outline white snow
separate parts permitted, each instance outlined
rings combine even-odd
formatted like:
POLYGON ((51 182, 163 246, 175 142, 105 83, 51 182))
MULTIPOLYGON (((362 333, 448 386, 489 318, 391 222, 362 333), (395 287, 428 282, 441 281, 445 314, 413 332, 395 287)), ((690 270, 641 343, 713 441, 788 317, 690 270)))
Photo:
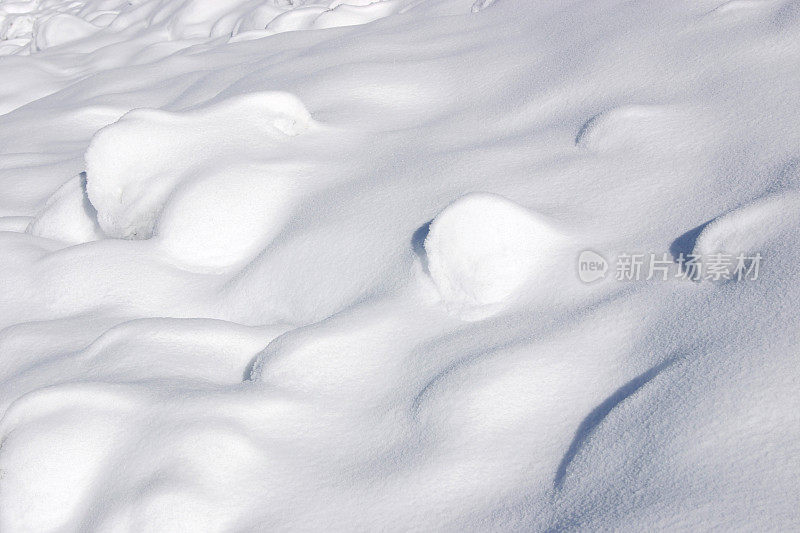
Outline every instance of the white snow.
POLYGON ((89 200, 86 193, 86 184, 85 173, 74 177, 62 185, 46 202, 43 209, 29 224, 26 229, 28 233, 41 237, 59 240, 67 243, 74 244, 99 240, 106 236, 99 226, 97 212, 93 204, 89 200))
POLYGON ((135 31, 166 35, 175 40, 200 39, 211 37, 236 37, 241 33, 252 39, 254 31, 260 36, 289 31, 357 25, 373 21, 397 12, 410 5, 414 5, 414 0, 131 0, 27 0, 23 1, 5 0, 0 6, 0 48, 0 54, 26 54, 35 53, 52 47, 81 41, 83 46, 95 49, 97 45, 132 37, 135 31), (85 41, 95 36, 95 44, 85 41))
POLYGON ((473 193, 459 199, 434 218, 424 243, 428 270, 441 295, 448 305, 460 312, 488 311, 512 299, 532 277, 540 284, 548 278, 548 268, 553 262, 553 256, 562 253, 564 237, 553 223, 500 196, 488 194, 473 193))
POLYGON ((800 193, 790 190, 768 194, 720 216, 709 223, 699 235, 693 251, 695 255, 702 256, 717 253, 728 253, 732 251, 749 254, 757 253, 772 240, 783 236, 782 233, 794 231, 800 219, 800 193))
POLYGON ((800 526, 800 231, 800 106, 800 2, 796 0, 497 0, 0 0, 0 531, 595 531, 797 530, 800 526), (758 279, 713 283, 649 279, 617 282, 614 261, 626 254, 653 252, 677 268, 680 255, 745 254, 763 257, 758 279), (580 258, 593 263, 591 283, 578 276, 580 258))
POLYGON ((157 110, 137 109, 126 114, 113 124, 102 129, 93 137, 85 154, 87 179, 86 188, 90 202, 97 210, 97 219, 105 234, 112 237, 142 239, 150 238, 156 228, 166 241, 183 250, 184 254, 203 256, 210 252, 215 257, 203 257, 209 261, 231 259, 237 248, 248 245, 281 210, 279 177, 253 163, 275 158, 281 144, 305 132, 311 126, 311 119, 303 105, 296 97, 285 93, 250 93, 209 107, 186 113, 169 113, 157 110), (261 203, 252 200, 263 189, 261 203), (232 212, 237 219, 226 222, 232 212), (210 217, 213 222, 210 226, 205 221, 210 217), (237 235, 241 231, 257 233, 237 235), (258 182, 268 182, 266 187, 258 182))

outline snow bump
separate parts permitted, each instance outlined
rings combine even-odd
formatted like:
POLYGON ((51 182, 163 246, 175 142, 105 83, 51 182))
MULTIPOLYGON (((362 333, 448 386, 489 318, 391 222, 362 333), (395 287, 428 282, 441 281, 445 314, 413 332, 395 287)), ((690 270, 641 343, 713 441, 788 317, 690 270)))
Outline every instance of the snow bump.
POLYGON ((624 105, 599 113, 588 120, 580 129, 575 140, 576 145, 588 150, 600 152, 642 148, 653 146, 672 146, 686 134, 686 125, 693 121, 689 114, 668 106, 656 105, 624 105))
POLYGON ((115 123, 100 130, 93 138, 85 155, 88 197, 97 211, 99 224, 107 235, 119 238, 148 239, 152 236, 164 205, 178 185, 210 167, 223 168, 230 162, 246 160, 263 153, 306 131, 313 124, 310 115, 301 102, 292 94, 277 92, 262 92, 238 96, 198 110, 176 113, 150 109, 137 109, 128 113, 115 123))
POLYGON ((445 209, 432 221, 428 235, 424 243, 430 275, 447 306, 466 316, 489 313, 513 299, 516 293, 548 263, 548 256, 563 238, 561 234, 548 219, 501 196, 487 193, 471 193, 457 200, 445 209))
POLYGON ((713 220, 705 227, 698 237, 694 247, 693 254, 703 257, 718 253, 745 254, 751 255, 759 251, 771 240, 784 231, 790 231, 797 222, 800 209, 800 193, 793 191, 776 194, 771 194, 744 205, 713 220))
POLYGON ((71 244, 78 244, 102 239, 104 236, 97 223, 97 213, 89 201, 85 189, 86 181, 85 174, 81 173, 68 181, 57 190, 47 201, 41 212, 35 217, 25 231, 30 234, 61 241, 71 244))

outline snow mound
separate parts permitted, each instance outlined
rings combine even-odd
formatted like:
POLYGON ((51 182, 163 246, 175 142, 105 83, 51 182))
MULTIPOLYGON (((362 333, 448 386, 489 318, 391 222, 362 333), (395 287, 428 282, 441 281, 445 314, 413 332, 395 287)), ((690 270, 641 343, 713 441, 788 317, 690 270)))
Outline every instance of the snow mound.
POLYGON ((321 29, 365 24, 394 14, 412 4, 405 0, 350 0, 346 2, 339 0, 329 2, 299 3, 291 9, 272 16, 269 21, 265 20, 264 11, 258 11, 243 19, 232 34, 230 42, 244 41, 290 31, 321 29))
POLYGON ((26 229, 27 233, 38 236, 62 241, 71 244, 77 244, 102 239, 104 235, 97 222, 97 213, 89 201, 86 192, 86 177, 83 173, 72 178, 59 188, 47 201, 44 208, 33 220, 26 229))
POLYGON ((564 238, 549 220, 501 196, 487 193, 471 193, 459 199, 444 209, 432 222, 424 243, 430 275, 448 307, 468 315, 476 311, 482 315, 510 301, 525 284, 543 270, 544 265, 549 262, 549 255, 557 249, 564 238))
POLYGON ((365 24, 388 16, 400 10, 403 5, 402 0, 385 0, 374 2, 367 1, 355 2, 344 2, 336 0, 330 9, 325 11, 316 18, 312 27, 316 29, 330 28, 365 24))
POLYGON ((170 198, 158 222, 158 233, 153 239, 167 254, 184 267, 226 268, 254 255, 278 233, 290 216, 302 189, 297 177, 299 169, 290 164, 273 164, 269 165, 239 165, 200 174, 176 189, 170 198))
POLYGON ((791 231, 796 225, 800 216, 800 193, 792 191, 778 194, 767 195, 721 216, 713 220, 702 230, 695 243, 693 254, 703 257, 720 253, 753 255, 783 231, 791 231))
POLYGON ((602 112, 589 119, 581 128, 575 139, 576 145, 589 150, 598 152, 640 148, 655 146, 670 146, 686 132, 686 124, 692 120, 689 114, 668 106, 654 105, 625 105, 602 112))
POLYGON ((200 169, 223 169, 237 161, 262 157, 280 144, 306 131, 313 124, 309 113, 297 98, 287 93, 265 92, 238 96, 205 108, 183 113, 176 113, 147 109, 137 109, 126 114, 117 122, 99 131, 93 138, 85 155, 88 197, 98 213, 98 222, 107 235, 120 238, 146 239, 152 236, 165 202, 183 181, 196 175, 200 169))
POLYGON ((192 0, 178 2, 167 0, 144 0, 133 2, 126 0, 109 0, 82 2, 67 0, 30 0, 25 2, 11 2, 0 5, 0 38, 7 46, 0 46, 0 54, 19 54, 32 53, 80 40, 101 32, 112 38, 129 30, 144 28, 149 30, 154 40, 184 41, 232 36, 236 41, 288 31, 346 26, 362 24, 388 16, 416 3, 412 0, 192 0))
POLYGON ((133 7, 133 3, 126 0, 109 0, 89 2, 29 0, 25 2, 11 2, 0 4, 0 41, 4 41, 10 45, 3 48, 1 53, 27 53, 39 51, 55 46, 79 40, 97 33, 115 19, 120 12, 133 7))
POLYGON ((35 26, 32 43, 32 47, 36 50, 41 50, 81 39, 89 36, 100 30, 101 28, 81 18, 66 13, 62 13, 45 19, 40 23, 35 26))
MULTIPOLYGON (((111 387, 79 384, 44 389, 27 395, 14 402, 5 414, 0 430, 3 446, 0 452, 0 468, 4 473, 4 489, 0 495, 0 528, 4 531, 53 531, 66 526, 75 516, 86 498, 92 496, 94 483, 104 475, 104 466, 108 460, 124 426, 131 404, 125 397, 112 391, 111 387)), ((76 523, 71 529, 80 529, 76 523)))
POLYGON ((218 320, 202 319, 147 318, 125 322, 107 331, 76 356, 90 373, 105 376, 108 381, 120 381, 120 376, 125 376, 124 381, 143 381, 149 379, 193 380, 210 383, 235 384, 242 380, 244 370, 254 356, 263 348, 264 344, 283 331, 282 327, 262 328, 250 328, 218 320))
MULTIPOLYGON (((55 10, 104 27, 89 37, 0 60, 0 229, 0 281, 0 531, 366 531, 403 529, 424 531, 795 530, 800 523, 797 404, 800 375, 800 233, 791 191, 800 191, 800 108, 792 97, 800 86, 800 27, 792 22, 778 34, 773 16, 786 0, 732 16, 708 15, 722 0, 695 2, 534 2, 503 0, 473 16, 474 0, 435 0, 369 27, 300 32, 230 44, 231 35, 258 38, 281 12, 299 30, 346 9, 326 0, 36 0, 0 3, 1 19, 19 7, 19 31, 47 26, 37 11, 55 10), (735 236, 766 257, 762 278, 717 286, 649 279, 645 263, 636 282, 619 282, 621 255, 691 250, 700 223, 723 213, 699 242, 735 236), (82 240, 86 214, 80 183, 63 184, 87 169, 86 195, 105 229, 142 240, 108 238, 74 247, 30 233, 82 240), (614 256, 596 284, 581 283, 581 249, 594 265, 614 256), (274 89, 298 95, 316 120, 292 97, 276 98, 274 89), (603 110, 578 138, 579 126, 603 110)), ((402 4, 358 2, 364 13, 402 4)))

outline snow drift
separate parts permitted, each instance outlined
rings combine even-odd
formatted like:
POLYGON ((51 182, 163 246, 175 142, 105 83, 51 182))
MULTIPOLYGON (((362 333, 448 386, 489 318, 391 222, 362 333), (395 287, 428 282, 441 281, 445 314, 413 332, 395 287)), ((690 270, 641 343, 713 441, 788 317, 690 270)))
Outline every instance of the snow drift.
POLYGON ((85 155, 87 174, 86 189, 100 226, 108 237, 148 239, 156 232, 165 250, 190 265, 225 266, 238 260, 262 239, 275 232, 283 219, 292 191, 302 187, 297 178, 289 179, 293 171, 266 165, 269 160, 279 159, 280 145, 305 132, 313 125, 310 115, 296 97, 283 93, 252 93, 187 113, 166 113, 161 111, 137 109, 126 114, 117 122, 99 131, 93 138, 85 155))
POLYGON ((800 85, 800 3, 786 0, 500 1, 31 0, 0 3, 0 446, 0 531, 527 530, 793 530, 798 528, 800 253, 797 210, 800 111, 793 96, 800 85), (760 277, 735 283, 697 283, 651 279, 618 283, 611 263, 594 283, 581 283, 575 266, 583 251, 608 259, 624 254, 712 253, 722 249, 763 255, 760 277))
POLYGON ((457 200, 434 218, 424 244, 427 255, 427 263, 430 274, 445 301, 453 308, 467 312, 472 308, 478 311, 481 307, 486 312, 514 298, 516 292, 531 279, 546 273, 553 254, 561 252, 558 246, 563 246, 565 238, 552 222, 499 196, 488 194, 473 193, 457 200))

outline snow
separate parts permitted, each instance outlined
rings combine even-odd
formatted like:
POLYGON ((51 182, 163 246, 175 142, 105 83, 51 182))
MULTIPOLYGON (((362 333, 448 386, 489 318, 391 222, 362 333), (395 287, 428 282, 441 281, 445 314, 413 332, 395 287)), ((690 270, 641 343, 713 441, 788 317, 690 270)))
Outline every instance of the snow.
POLYGON ((526 1, 522 0, 29 0, 0 2, 0 441, 0 531, 615 530, 793 530, 800 527, 800 413, 798 402, 800 338, 799 121, 800 2, 787 0, 526 1), (626 253, 685 255, 724 253, 763 257, 759 277, 735 282, 617 281, 614 262, 626 253), (581 279, 579 260, 596 262, 598 277, 581 279))
POLYGON ((246 33, 240 40, 254 38, 253 31, 261 36, 290 31, 347 26, 367 23, 397 12, 414 3, 410 0, 227 0, 83 0, 32 0, 20 1, 6 0, 0 6, 0 41, 6 41, 0 48, 0 54, 31 54, 53 47, 79 41, 95 50, 95 45, 85 42, 93 36, 98 43, 107 44, 108 40, 118 40, 121 33, 129 38, 133 30, 141 31, 143 27, 150 33, 167 33, 171 39, 183 40, 225 36, 233 38, 246 33))
POLYGON ((68 181, 57 190, 47 201, 43 209, 26 227, 26 231, 32 235, 61 241, 72 244, 76 244, 99 240, 106 236, 98 224, 97 212, 94 206, 89 200, 86 193, 86 179, 85 174, 81 173, 68 181))
POLYGON ((500 196, 488 194, 472 193, 457 200, 433 219, 424 243, 428 270, 444 301, 450 306, 467 313, 495 308, 517 295, 530 278, 536 278, 540 284, 547 275, 546 269, 553 256, 561 251, 560 241, 566 240, 553 223, 500 196))
MULTIPOLYGON (((255 169, 229 170, 236 162, 268 159, 279 145, 306 131, 311 126, 311 118, 301 102, 293 95, 282 93, 250 93, 207 108, 185 113, 169 113, 158 110, 136 109, 127 113, 113 124, 102 129, 93 137, 85 154, 87 180, 86 189, 90 202, 97 210, 97 219, 105 234, 111 237, 145 239, 152 237, 156 227, 179 246, 182 239, 175 232, 194 232, 212 208, 223 213, 247 205, 248 195, 257 194, 251 183, 235 183, 237 175, 259 172, 255 169), (201 190, 196 185, 192 192, 183 192, 202 179, 214 182, 201 190), (174 223, 159 224, 163 209, 166 218, 174 223), (193 222, 191 212, 199 209, 203 212, 193 222), (189 200, 184 200, 181 193, 191 195, 189 200), (224 202, 226 188, 228 192, 229 202, 224 202)), ((213 238, 214 227, 201 232, 199 246, 188 246, 188 251, 195 250, 202 254, 204 236, 213 238)), ((262 212, 279 211, 268 207, 262 202, 250 202, 262 212)), ((218 249, 218 261, 230 256, 230 250, 218 249)), ((252 224, 258 228, 268 224, 266 220, 253 220, 252 224)), ((247 224, 239 223, 228 229, 232 233, 247 224)), ((264 201, 270 201, 271 192, 266 190, 264 201)), ((262 180, 276 180, 267 174, 262 180)), ((224 232, 227 226, 222 222, 220 230, 224 232)), ((244 236, 245 244, 253 239, 244 236)), ((225 238, 237 238, 231 233, 225 238)))
POLYGON ((750 254, 758 253, 769 241, 781 236, 782 232, 791 232, 797 223, 800 194, 792 190, 784 190, 779 192, 768 194, 711 221, 705 226, 699 235, 693 251, 697 255, 701 256, 732 251, 750 254))

